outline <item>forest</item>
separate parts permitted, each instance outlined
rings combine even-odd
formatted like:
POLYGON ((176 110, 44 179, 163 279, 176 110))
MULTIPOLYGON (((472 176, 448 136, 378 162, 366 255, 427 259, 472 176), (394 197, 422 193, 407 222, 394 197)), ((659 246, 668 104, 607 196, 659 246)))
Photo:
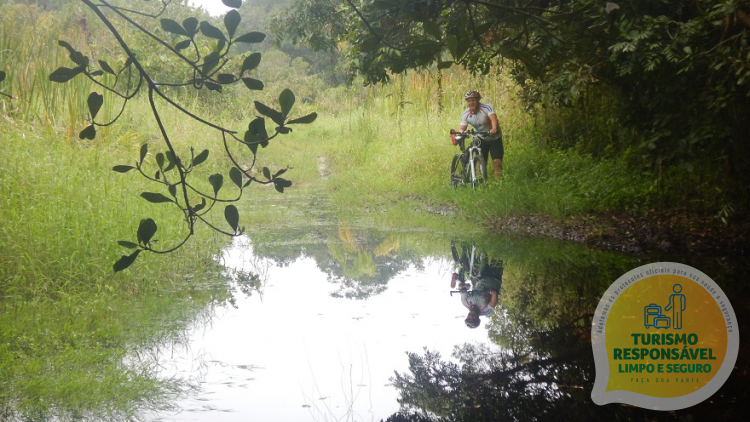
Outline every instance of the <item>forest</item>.
MULTIPOLYGON (((124 402, 149 407, 154 396, 180 394, 178 385, 155 385, 146 364, 124 372, 121 363, 131 351, 119 344, 149 349, 219 302, 231 301, 229 288, 171 290, 186 280, 216 277, 223 272, 215 259, 228 240, 256 228, 288 224, 302 217, 294 209, 319 208, 337 216, 355 214, 369 225, 417 230, 477 230, 516 236, 572 240, 594 248, 640 254, 648 252, 744 257, 750 227, 750 87, 750 1, 746 0, 221 0, 229 12, 216 17, 184 0, 0 0, 0 311, 4 311, 0 349, 0 415, 45 418, 57 397, 66 397, 73 409, 88 409, 95 391, 110 390, 117 399, 103 405, 120 413, 124 402), (448 134, 458 127, 467 90, 478 90, 497 113, 505 148, 502 179, 491 177, 476 189, 450 187, 450 160, 457 151, 448 134), (73 367, 55 388, 22 381, 36 372, 63 366, 73 367), (127 326, 128 317, 161 322, 176 302, 184 314, 173 326, 127 326), (105 384, 93 385, 86 369, 94 361, 107 376, 105 384)), ((541 350, 532 361, 505 354, 490 361, 463 360, 461 369, 433 353, 409 354, 410 373, 395 376, 406 409, 426 406, 433 414, 455 420, 479 420, 490 416, 520 419, 532 408, 549 417, 578 395, 591 361, 559 362, 552 341, 564 338, 570 357, 589 347, 577 315, 564 314, 565 323, 528 335, 523 346, 541 350), (544 391, 526 395, 516 408, 474 409, 447 390, 483 387, 486 395, 526 393, 528 376, 543 382, 556 371, 563 387, 552 399, 544 391), (440 396, 462 410, 454 415, 440 406, 440 396)), ((568 286, 578 270, 533 268, 568 286)), ((623 266, 607 262, 580 272, 615 274, 623 266)), ((581 418, 593 417, 589 409, 574 409, 581 418)), ((331 255, 357 254, 343 249, 327 251, 331 255)), ((393 271, 408 267, 406 258, 393 271)))

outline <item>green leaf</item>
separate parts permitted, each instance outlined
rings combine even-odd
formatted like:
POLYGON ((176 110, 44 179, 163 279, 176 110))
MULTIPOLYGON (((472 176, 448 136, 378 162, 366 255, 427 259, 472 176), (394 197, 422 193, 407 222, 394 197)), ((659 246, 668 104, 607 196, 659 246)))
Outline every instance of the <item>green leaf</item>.
POLYGON ((225 35, 217 28, 206 21, 202 21, 199 26, 202 34, 207 37, 226 41, 225 35))
POLYGON ((289 113, 294 104, 296 99, 293 93, 290 89, 284 89, 279 96, 279 103, 281 107, 281 112, 282 116, 286 117, 289 113))
POLYGON ((459 58, 457 49, 458 45, 458 41, 456 37, 452 35, 448 35, 446 38, 447 45, 450 52, 454 60, 458 60, 459 58))
POLYGON ((99 65, 102 70, 106 72, 114 75, 115 73, 113 69, 111 67, 106 61, 102 60, 98 60, 99 65))
POLYGON ((237 233, 238 224, 239 220, 239 214, 237 208, 233 205, 227 205, 224 212, 225 218, 228 223, 235 233, 237 233))
POLYGON ((264 85, 262 81, 251 78, 242 78, 243 83, 245 84, 248 89, 253 90, 263 90, 264 86, 264 85))
POLYGON ((89 110, 90 111, 92 120, 96 117, 103 103, 103 96, 93 91, 88 97, 87 102, 89 110))
POLYGON ((49 80, 53 82, 64 83, 76 76, 84 70, 82 68, 78 68, 72 69, 64 67, 61 67, 56 70, 49 76, 49 80))
POLYGON ((129 267, 135 261, 141 250, 138 250, 130 255, 123 255, 113 266, 114 272, 118 272, 123 270, 129 267))
POLYGON ((221 84, 230 84, 236 81, 237 79, 234 75, 230 74, 219 74, 217 77, 217 81, 221 84))
POLYGON ((232 181, 238 188, 242 188, 242 181, 243 177, 242 173, 238 168, 234 167, 232 167, 229 172, 229 176, 232 181))
POLYGON ((296 124, 298 123, 303 124, 307 124, 311 123, 316 120, 317 116, 317 115, 316 111, 305 116, 295 119, 290 120, 286 123, 289 124, 296 124))
POLYGON ((240 14, 235 10, 231 10, 224 16, 224 20, 225 28, 227 29, 230 40, 234 35, 236 30, 241 20, 240 14))
POLYGON ((244 59, 243 64, 241 70, 241 74, 244 74, 244 72, 253 70, 253 69, 257 68, 261 61, 261 53, 252 53, 244 59))
POLYGON ((266 167, 263 167, 262 169, 262 173, 266 179, 270 180, 271 178, 270 170, 266 167))
POLYGON ((282 178, 278 178, 273 181, 275 189, 279 192, 282 193, 284 192, 284 188, 292 186, 292 182, 288 180, 282 178))
POLYGON ((135 168, 136 167, 125 165, 117 165, 112 168, 113 171, 120 173, 125 173, 135 168))
POLYGON ((426 34, 430 35, 434 38, 439 40, 441 36, 441 32, 440 28, 437 23, 434 22, 430 20, 427 20, 423 22, 423 28, 426 34))
POLYGON ((222 86, 218 84, 206 81, 204 83, 207 88, 212 91, 222 92, 222 86))
POLYGON ((143 144, 140 149, 140 158, 139 163, 142 163, 146 156, 148 151, 148 144, 143 144))
POLYGON ((208 55, 204 59, 204 63, 202 69, 202 73, 207 76, 211 70, 218 65, 219 61, 220 53, 214 51, 208 55))
POLYGON ((120 240, 120 241, 117 242, 119 245, 130 249, 134 249, 138 247, 138 244, 132 242, 120 240))
POLYGON ((454 63, 453 61, 439 61, 437 66, 439 70, 440 69, 446 69, 451 67, 454 63))
POLYGON ((220 174, 214 174, 209 177, 209 182, 212 186, 214 191, 214 194, 217 195, 223 184, 223 176, 220 174))
POLYGON ((284 125, 284 116, 279 112, 263 104, 258 101, 254 101, 255 106, 258 112, 272 119, 276 124, 280 125, 284 125))
POLYGON ((185 29, 189 35, 191 37, 198 32, 198 28, 199 22, 197 21, 199 20, 194 17, 189 17, 184 20, 183 21, 182 25, 185 29))
POLYGON ((148 244, 153 236, 157 230, 157 226, 153 219, 149 218, 147 219, 142 219, 139 225, 137 233, 137 237, 139 244, 148 244))
POLYGON ((146 192, 140 193, 143 198, 152 203, 157 203, 174 202, 173 200, 160 193, 146 192))
POLYGON ((175 45, 174 48, 179 51, 189 47, 192 41, 191 39, 187 39, 180 42, 175 45))
POLYGON ((165 160, 163 153, 157 153, 156 156, 156 160, 159 168, 162 169, 163 169, 164 164, 165 160))
POLYGON ((95 138, 96 134, 96 130, 93 124, 88 126, 80 132, 79 137, 81 139, 87 139, 92 140, 95 138))
POLYGON ((177 22, 171 19, 165 18, 160 20, 162 29, 167 32, 185 36, 190 37, 187 31, 177 22))
POLYGON ((176 200, 176 189, 177 189, 175 184, 171 184, 170 186, 169 184, 168 190, 171 196, 175 198, 176 200))
POLYGON ((174 155, 171 151, 167 151, 166 153, 165 151, 165 156, 169 164, 168 165, 164 170, 164 172, 165 172, 169 171, 175 167, 178 161, 174 155))
POLYGON ((266 36, 264 33, 258 32, 249 32, 235 39, 234 42, 251 43, 259 43, 265 40, 266 36))
POLYGON ((192 160, 192 166, 194 167, 204 162, 208 158, 209 154, 209 150, 205 149, 197 156, 192 160))
POLYGON ((242 0, 222 0, 223 4, 227 6, 228 7, 236 9, 241 7, 242 4, 242 0))
POLYGON ((205 198, 201 198, 201 203, 193 207, 192 206, 193 211, 197 213, 198 212, 204 208, 205 208, 206 204, 206 202, 205 198))

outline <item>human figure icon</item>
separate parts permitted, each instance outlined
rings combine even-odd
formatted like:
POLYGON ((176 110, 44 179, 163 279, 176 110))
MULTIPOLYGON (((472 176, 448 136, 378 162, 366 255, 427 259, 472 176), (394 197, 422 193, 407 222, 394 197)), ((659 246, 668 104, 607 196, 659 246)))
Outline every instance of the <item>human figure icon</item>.
POLYGON ((675 293, 670 296, 669 304, 663 309, 666 311, 672 310, 672 329, 682 329, 682 313, 686 308, 686 299, 685 295, 681 294, 682 288, 681 284, 675 284, 672 289, 675 293))

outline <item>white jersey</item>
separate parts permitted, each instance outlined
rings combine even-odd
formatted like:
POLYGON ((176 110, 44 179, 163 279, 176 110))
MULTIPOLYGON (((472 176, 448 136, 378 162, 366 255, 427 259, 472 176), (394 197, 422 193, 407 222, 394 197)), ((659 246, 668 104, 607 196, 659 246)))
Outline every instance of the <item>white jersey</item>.
MULTIPOLYGON (((492 106, 488 104, 480 103, 479 111, 475 114, 471 108, 467 108, 462 115, 460 125, 465 126, 470 125, 478 131, 481 132, 490 132, 492 125, 491 121, 489 117, 491 115, 496 114, 492 106)), ((488 139, 499 137, 499 129, 498 134, 488 139)))

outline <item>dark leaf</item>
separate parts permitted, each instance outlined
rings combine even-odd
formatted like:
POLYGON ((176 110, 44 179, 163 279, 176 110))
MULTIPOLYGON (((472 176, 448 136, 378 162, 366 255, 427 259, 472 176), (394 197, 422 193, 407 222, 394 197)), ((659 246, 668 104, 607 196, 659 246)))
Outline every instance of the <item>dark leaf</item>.
POLYGON ((208 158, 209 154, 209 150, 205 148, 199 155, 194 158, 192 162, 192 166, 194 167, 204 162, 208 158))
POLYGON ((295 123, 307 124, 311 123, 316 120, 317 116, 317 115, 316 111, 312 113, 307 115, 296 119, 293 119, 287 122, 287 124, 297 124, 295 123))
POLYGON ((292 132, 292 129, 287 127, 281 126, 275 128, 276 131, 281 134, 287 134, 292 132))
POLYGON ((205 85, 209 90, 214 91, 221 92, 222 90, 222 86, 218 84, 206 81, 205 84, 205 85))
POLYGON ((207 75, 211 70, 218 65, 219 61, 220 53, 216 52, 212 52, 204 58, 204 63, 202 69, 202 74, 207 75))
POLYGON ((215 196, 217 194, 221 188, 223 184, 223 176, 220 174, 214 174, 209 177, 209 182, 212 186, 214 191, 215 196))
POLYGON ((222 40, 218 40, 216 43, 214 50, 215 51, 220 53, 224 49, 226 45, 226 41, 222 40))
POLYGON ((143 198, 152 203, 157 203, 174 202, 173 200, 160 193, 146 192, 140 193, 143 198))
POLYGON ((111 74, 115 74, 114 70, 111 67, 107 62, 102 60, 98 60, 99 65, 102 70, 106 72, 111 74))
POLYGON ((68 81, 77 75, 82 72, 83 69, 81 68, 70 69, 70 68, 61 67, 56 70, 49 76, 49 80, 53 82, 64 83, 68 81))
POLYGON ((263 104, 258 101, 254 101, 255 107, 261 114, 266 116, 272 119, 276 124, 280 125, 284 125, 284 116, 279 112, 263 104))
POLYGON ((262 81, 251 78, 242 78, 243 83, 245 84, 248 89, 253 90, 263 90, 264 86, 264 85, 262 81))
POLYGON ((138 250, 130 255, 123 255, 113 266, 114 272, 118 272, 123 270, 129 267, 135 261, 141 250, 138 250))
POLYGON ((279 192, 282 193, 284 192, 284 188, 292 186, 292 182, 288 180, 280 178, 278 178, 273 181, 275 189, 279 192))
POLYGON ((200 30, 203 35, 207 37, 226 41, 225 35, 217 28, 206 21, 202 21, 200 24, 200 30))
POLYGON ((158 171, 158 169, 155 173, 154 179, 158 180, 156 181, 160 180, 161 176, 161 171, 158 171))
POLYGON ((238 168, 234 167, 232 167, 229 172, 229 176, 232 181, 238 188, 242 188, 242 180, 243 178, 242 173, 238 168))
POLYGON ((244 74, 244 72, 253 70, 253 69, 257 68, 261 61, 261 53, 252 53, 244 59, 243 64, 241 70, 241 74, 244 74))
POLYGON ((164 18, 160 20, 162 29, 167 32, 185 36, 190 37, 190 34, 177 22, 171 19, 164 18))
POLYGON ((120 240, 120 241, 116 242, 121 246, 122 246, 126 248, 133 249, 138 247, 138 244, 132 242, 120 240))
POLYGON ((92 140, 95 138, 96 134, 96 130, 94 126, 95 125, 89 125, 84 129, 80 132, 79 137, 81 139, 87 139, 92 140))
POLYGON ((163 153, 157 153, 156 156, 156 160, 159 168, 162 169, 163 169, 165 158, 163 153))
POLYGON ((279 102, 281 109, 281 113, 284 117, 288 116, 289 112, 292 108, 294 104, 296 99, 293 92, 289 89, 284 89, 279 96, 279 102))
POLYGON ((217 77, 218 82, 222 84, 230 84, 236 81, 237 79, 234 75, 230 74, 219 74, 217 77))
POLYGON ((120 173, 125 173, 135 168, 136 167, 125 165, 118 165, 116 166, 112 167, 113 171, 120 173))
POLYGON ((222 0, 223 4, 227 6, 228 7, 236 9, 241 7, 242 4, 242 0, 222 0))
POLYGON ((262 169, 262 173, 266 179, 270 180, 271 178, 270 170, 266 167, 263 167, 262 169))
POLYGON ((173 185, 169 185, 168 190, 171 195, 176 199, 176 185, 172 184, 173 185))
POLYGON ((177 163, 178 160, 176 159, 174 155, 171 151, 167 151, 166 153, 165 151, 165 156, 168 162, 168 164, 164 171, 165 172, 169 171, 174 168, 177 163))
POLYGON ((205 198, 201 198, 201 203, 193 207, 192 206, 193 211, 197 213, 198 212, 204 208, 205 208, 206 204, 206 202, 205 198))
POLYGON ((259 43, 265 40, 266 36, 264 33, 258 32, 249 32, 235 39, 234 42, 251 43, 259 43))
POLYGON ((140 149, 140 161, 138 162, 142 163, 146 156, 148 151, 148 144, 143 144, 140 149))
POLYGON ((234 35, 236 30, 241 20, 240 14, 235 10, 231 10, 224 16, 224 20, 225 28, 227 29, 230 40, 234 35))
POLYGON ((101 70, 96 70, 92 72, 89 74, 92 76, 99 76, 103 75, 104 72, 101 70))
POLYGON ((288 170, 286 169, 282 169, 278 171, 273 175, 273 178, 275 178, 283 174, 288 170))
POLYGON ((68 50, 70 54, 69 56, 72 61, 81 67, 85 67, 88 63, 88 58, 81 53, 76 50, 68 43, 59 39, 58 44, 68 50))
POLYGON ((174 48, 179 51, 189 47, 192 41, 191 39, 187 39, 180 42, 175 45, 174 48))
POLYGON ((6 77, 6 73, 4 71, 0 71, 0 82, 2 82, 6 77))
POLYGON ((89 110, 90 111, 92 120, 96 117, 103 103, 103 96, 93 91, 88 97, 87 102, 89 110))
POLYGON ((198 32, 198 25, 199 23, 197 19, 193 17, 189 17, 183 21, 183 26, 187 32, 188 32, 191 37, 198 32))
POLYGON ((227 205, 224 212, 226 220, 236 234, 238 226, 239 218, 239 214, 237 208, 233 205, 227 205))
POLYGON ((441 36, 441 32, 440 28, 436 22, 429 20, 427 20, 423 22, 423 28, 426 34, 430 35, 434 38, 439 40, 441 36))
POLYGON ((137 237, 139 244, 148 244, 153 236, 157 230, 157 226, 153 219, 149 218, 147 219, 142 219, 139 225, 137 233, 137 237))

